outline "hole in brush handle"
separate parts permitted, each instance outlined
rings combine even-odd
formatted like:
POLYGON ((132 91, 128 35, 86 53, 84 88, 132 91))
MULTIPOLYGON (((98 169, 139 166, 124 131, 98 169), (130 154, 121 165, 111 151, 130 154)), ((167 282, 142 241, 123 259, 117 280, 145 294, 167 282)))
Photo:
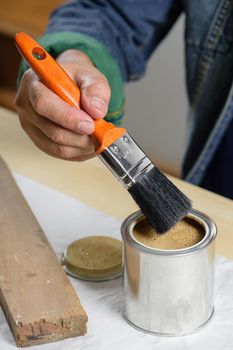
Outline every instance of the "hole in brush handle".
POLYGON ((39 47, 35 47, 32 49, 32 53, 33 57, 37 59, 38 60, 44 60, 46 57, 46 52, 40 48, 39 47))

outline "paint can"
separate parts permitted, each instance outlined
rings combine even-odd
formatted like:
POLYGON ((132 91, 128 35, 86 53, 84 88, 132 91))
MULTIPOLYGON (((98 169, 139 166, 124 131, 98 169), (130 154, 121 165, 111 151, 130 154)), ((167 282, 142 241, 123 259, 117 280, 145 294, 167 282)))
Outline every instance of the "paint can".
POLYGON ((133 234, 133 230, 136 224, 145 218, 141 211, 131 214, 123 223, 121 229, 123 244, 123 315, 127 322, 137 329, 149 333, 167 336, 176 336, 188 334, 196 331, 207 323, 211 318, 214 312, 213 299, 216 225, 208 216, 197 210, 191 210, 187 217, 197 222, 203 226, 204 232, 203 238, 197 243, 190 247, 170 250, 153 248, 146 246, 137 240, 133 234))

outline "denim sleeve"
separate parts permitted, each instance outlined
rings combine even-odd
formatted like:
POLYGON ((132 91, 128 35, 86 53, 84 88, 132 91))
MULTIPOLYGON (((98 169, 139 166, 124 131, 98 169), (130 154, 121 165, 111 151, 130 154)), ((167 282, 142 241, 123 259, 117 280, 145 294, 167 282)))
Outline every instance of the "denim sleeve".
POLYGON ((105 46, 119 66, 123 80, 134 80, 142 76, 145 70, 146 63, 150 55, 167 33, 182 11, 182 0, 80 0, 73 0, 61 6, 52 13, 49 24, 47 29, 47 33, 69 32, 80 33, 91 37, 105 46))

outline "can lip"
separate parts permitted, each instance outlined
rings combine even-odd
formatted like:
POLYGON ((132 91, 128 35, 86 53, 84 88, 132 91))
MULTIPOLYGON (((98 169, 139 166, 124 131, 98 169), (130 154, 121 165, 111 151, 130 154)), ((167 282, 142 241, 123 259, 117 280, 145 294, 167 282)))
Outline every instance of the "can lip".
POLYGON ((110 236, 99 236, 88 236, 80 238, 70 243, 64 252, 62 257, 61 262, 66 273, 79 279, 91 281, 105 281, 119 277, 122 273, 122 254, 121 241, 110 236))
POLYGON ((214 222, 210 217, 200 211, 192 208, 186 216, 198 221, 205 229, 205 235, 201 241, 190 247, 172 250, 159 249, 150 247, 140 243, 133 237, 132 233, 132 229, 138 221, 139 222, 143 217, 144 219, 144 214, 140 210, 129 215, 123 222, 121 228, 121 232, 123 240, 125 241, 133 247, 138 250, 148 254, 159 255, 168 257, 169 256, 181 256, 190 254, 201 250, 205 248, 216 238, 217 232, 216 224, 214 222))

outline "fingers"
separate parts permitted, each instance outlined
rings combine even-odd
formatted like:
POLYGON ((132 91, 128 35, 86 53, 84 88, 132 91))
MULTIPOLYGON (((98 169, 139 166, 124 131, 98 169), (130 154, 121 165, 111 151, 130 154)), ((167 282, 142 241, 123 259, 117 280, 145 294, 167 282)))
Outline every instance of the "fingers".
POLYGON ((94 152, 95 148, 95 145, 93 139, 88 135, 80 135, 64 128, 59 126, 60 125, 56 124, 45 118, 43 118, 35 114, 33 115, 32 113, 31 118, 33 120, 33 124, 45 135, 54 142, 61 145, 65 145, 74 147, 78 147, 85 150, 86 149, 91 152, 94 152))
MULTIPOLYGON (((73 147, 66 144, 57 143, 52 140, 48 137, 39 129, 32 124, 31 126, 25 130, 28 135, 33 141, 36 146, 43 151, 48 154, 54 157, 66 160, 71 160, 82 161, 88 159, 95 156, 94 145, 87 147, 73 147)), ((79 143, 82 144, 82 142, 79 143)), ((84 136, 79 136, 82 137, 84 136)))
POLYGON ((106 115, 110 98, 110 88, 106 78, 95 68, 90 60, 86 55, 75 50, 68 50, 59 56, 58 61, 71 77, 79 86, 81 90, 81 110, 70 106, 46 87, 30 69, 24 75, 21 81, 16 97, 15 106, 19 116, 22 127, 36 145, 42 150, 48 154, 60 158, 70 160, 83 160, 91 158, 95 155, 95 145, 91 135, 94 130, 94 122, 93 118, 102 118, 106 115))
POLYGON ((93 68, 91 71, 87 69, 80 69, 77 76, 76 74, 76 79, 77 83, 80 87, 81 91, 81 105, 84 110, 93 118, 97 119, 102 118, 107 114, 110 97, 110 88, 107 80, 97 69, 93 68))
MULTIPOLYGON (((36 86, 35 95, 39 88, 41 103, 40 101, 38 111, 41 111, 40 105, 44 104, 43 108, 46 115, 46 108, 48 101, 52 104, 55 104, 59 108, 60 104, 60 99, 40 83, 38 79, 30 69, 22 80, 16 99, 16 107, 18 111, 21 124, 25 131, 36 145, 47 154, 64 159, 73 160, 82 160, 87 159, 95 155, 95 145, 91 136, 89 136, 87 130, 84 134, 80 128, 81 118, 75 114, 75 116, 70 118, 75 118, 75 123, 72 119, 70 124, 68 118, 66 122, 57 120, 57 114, 59 119, 59 109, 55 117, 49 115, 51 119, 57 121, 57 123, 52 121, 48 118, 37 113, 30 100, 28 91, 32 90, 34 94, 34 86, 36 86), (67 129, 60 124, 73 128, 72 123, 75 124, 74 128, 77 132, 67 129)), ((87 118, 93 123, 93 119, 88 116, 87 118)), ((34 107, 37 103, 34 100, 34 107)), ((87 119, 85 115, 83 119, 87 119)))
POLYGON ((29 94, 29 99, 32 106, 35 111, 38 115, 43 116, 66 129, 70 130, 77 133, 89 135, 93 133, 94 129, 94 124, 93 120, 87 113, 83 111, 70 106, 59 97, 51 91, 38 80, 34 80, 30 85, 29 94))

